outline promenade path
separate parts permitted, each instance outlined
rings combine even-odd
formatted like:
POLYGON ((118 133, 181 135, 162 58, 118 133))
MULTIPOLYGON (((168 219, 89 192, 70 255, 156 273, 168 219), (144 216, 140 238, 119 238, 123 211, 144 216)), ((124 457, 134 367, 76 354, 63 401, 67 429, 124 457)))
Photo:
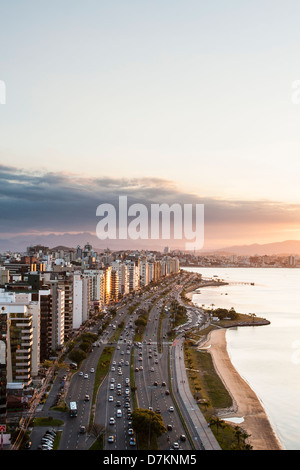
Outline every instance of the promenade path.
POLYGON ((183 337, 179 336, 174 341, 171 347, 171 376, 173 380, 173 392, 182 413, 184 419, 188 428, 196 449, 201 450, 222 450, 199 408, 196 401, 192 395, 189 387, 183 355, 183 337))

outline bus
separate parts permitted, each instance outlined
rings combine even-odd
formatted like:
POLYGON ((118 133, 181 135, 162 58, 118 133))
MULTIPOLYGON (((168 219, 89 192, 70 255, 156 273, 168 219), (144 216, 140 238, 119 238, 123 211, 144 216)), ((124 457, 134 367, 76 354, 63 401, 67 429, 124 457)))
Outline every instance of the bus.
POLYGON ((77 403, 73 401, 74 402, 70 402, 70 416, 72 417, 76 417, 77 415, 77 403))

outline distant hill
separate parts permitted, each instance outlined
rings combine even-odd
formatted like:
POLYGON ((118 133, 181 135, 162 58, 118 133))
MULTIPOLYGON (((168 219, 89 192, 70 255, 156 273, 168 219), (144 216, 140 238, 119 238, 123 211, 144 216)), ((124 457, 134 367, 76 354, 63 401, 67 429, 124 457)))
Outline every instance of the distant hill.
POLYGON ((247 245, 238 245, 225 248, 219 250, 215 250, 215 253, 219 253, 224 252, 228 254, 247 255, 261 255, 259 256, 268 255, 285 255, 287 256, 292 254, 295 255, 300 255, 300 240, 287 240, 289 241, 276 242, 264 244, 258 244, 258 243, 247 245))
POLYGON ((54 251, 58 251, 61 249, 76 249, 79 244, 82 248, 88 242, 92 245, 93 249, 100 252, 108 248, 112 250, 141 249, 149 249, 161 251, 164 245, 160 240, 154 240, 151 244, 151 240, 138 240, 134 241, 129 239, 127 240, 100 240, 97 236, 87 232, 84 232, 76 234, 71 234, 67 233, 58 235, 57 234, 41 235, 20 235, 5 239, 0 239, 0 252, 4 252, 8 251, 15 252, 25 252, 28 246, 42 245, 48 247, 54 251))
MULTIPOLYGON (((15 252, 25 252, 28 246, 32 246, 40 244, 48 247, 54 251, 58 251, 61 249, 75 249, 79 245, 83 248, 87 241, 92 245, 93 249, 100 252, 108 248, 116 251, 130 249, 148 249, 160 251, 169 243, 165 240, 115 240, 101 240, 95 235, 88 232, 81 232, 83 233, 73 234, 67 233, 63 234, 35 235, 19 235, 5 239, 0 239, 0 252, 10 251, 15 252)), ((300 255, 300 240, 290 240, 286 241, 263 244, 236 245, 216 250, 201 250, 199 254, 221 254, 229 256, 232 254, 243 255, 285 255, 296 254, 300 255)))

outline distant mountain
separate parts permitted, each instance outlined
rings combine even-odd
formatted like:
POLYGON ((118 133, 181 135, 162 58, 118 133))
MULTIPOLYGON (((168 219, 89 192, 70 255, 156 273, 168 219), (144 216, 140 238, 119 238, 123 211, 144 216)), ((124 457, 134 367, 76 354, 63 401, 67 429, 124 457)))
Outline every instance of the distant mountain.
POLYGON ((216 250, 215 253, 219 253, 224 252, 228 254, 247 255, 261 255, 259 256, 267 255, 271 256, 272 255, 300 255, 300 240, 287 240, 289 241, 276 242, 264 244, 258 244, 258 243, 247 245, 238 245, 225 248, 221 250, 216 250))
POLYGON ((41 235, 20 235, 5 239, 0 239, 0 252, 4 252, 8 251, 15 252, 25 252, 28 246, 42 245, 46 246, 55 251, 68 247, 74 249, 79 245, 83 248, 86 243, 89 242, 95 251, 102 251, 109 247, 111 250, 148 249, 161 251, 166 244, 164 244, 159 240, 150 241, 152 240, 100 240, 97 236, 87 232, 83 232, 76 234, 71 234, 67 233, 58 235, 57 234, 41 235))
MULTIPOLYGON (((81 233, 73 234, 68 233, 57 235, 58 234, 40 235, 20 235, 5 239, 0 239, 0 252, 10 251, 15 252, 25 252, 28 246, 41 245, 47 246, 55 251, 68 248, 75 249, 79 245, 83 248, 88 241, 96 251, 102 251, 109 247, 112 250, 147 249, 161 251, 168 244, 167 240, 116 240, 101 240, 95 235, 88 232, 81 233)), ((300 255, 300 240, 290 240, 286 241, 263 244, 237 245, 215 250, 201 250, 198 254, 211 254, 215 253, 219 254, 228 255, 234 254, 241 255, 285 255, 296 254, 300 255)), ((172 247, 170 242, 170 249, 172 247)))

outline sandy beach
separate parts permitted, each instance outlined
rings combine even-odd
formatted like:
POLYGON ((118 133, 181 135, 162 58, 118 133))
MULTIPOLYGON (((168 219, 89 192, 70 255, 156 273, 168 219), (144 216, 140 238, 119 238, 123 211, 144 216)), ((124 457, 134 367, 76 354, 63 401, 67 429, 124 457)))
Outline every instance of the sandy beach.
POLYGON ((211 353, 215 368, 232 397, 233 401, 233 410, 228 410, 222 414, 217 415, 225 421, 229 418, 244 418, 244 421, 237 425, 243 429, 252 436, 247 441, 253 446, 253 450, 284 450, 273 430, 264 409, 255 393, 237 372, 230 360, 227 350, 226 337, 226 329, 218 329, 211 332, 206 343, 201 345, 201 348, 211 346, 208 350, 211 353))

